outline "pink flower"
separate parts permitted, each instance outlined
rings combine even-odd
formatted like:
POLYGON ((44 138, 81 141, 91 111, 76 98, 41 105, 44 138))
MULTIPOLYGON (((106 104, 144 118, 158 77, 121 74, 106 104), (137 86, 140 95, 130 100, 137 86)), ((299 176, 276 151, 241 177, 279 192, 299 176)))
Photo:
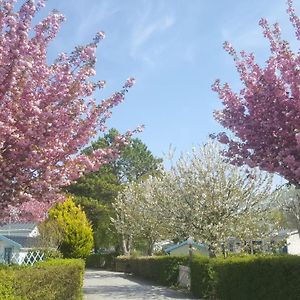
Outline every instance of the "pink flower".
MULTIPOLYGON (((219 141, 228 145, 224 155, 230 158, 232 163, 247 164, 251 167, 259 167, 264 170, 279 174, 291 183, 300 184, 300 156, 299 152, 300 140, 300 133, 294 131, 299 128, 300 86, 299 70, 300 66, 300 51, 293 52, 288 42, 282 39, 278 23, 271 27, 266 19, 261 19, 259 24, 263 29, 264 36, 268 41, 272 54, 263 66, 258 65, 253 54, 248 54, 243 50, 239 56, 229 43, 224 44, 225 50, 232 56, 244 87, 239 93, 235 93, 228 84, 221 85, 219 79, 215 82, 212 88, 218 95, 224 106, 222 110, 214 112, 215 119, 235 136, 234 140, 230 138, 222 132, 218 136, 219 141)), ((291 0, 288 0, 288 12, 290 20, 295 30, 297 37, 300 41, 300 19, 296 14, 291 0)))
POLYGON ((127 79, 124 86, 126 88, 131 88, 136 82, 136 80, 132 77, 131 77, 127 79))
POLYGON ((100 40, 103 40, 105 37, 105 32, 103 31, 101 31, 97 33, 98 36, 100 40))
MULTIPOLYGON (((0 188, 1 192, 0 211, 0 221, 9 215, 9 209, 14 208, 23 213, 22 217, 28 220, 33 218, 41 219, 52 204, 62 199, 61 188, 82 175, 98 169, 104 164, 118 158, 120 147, 127 142, 126 134, 119 137, 117 142, 109 148, 102 151, 95 151, 90 156, 79 154, 100 130, 104 131, 106 121, 111 115, 111 109, 123 101, 127 90, 123 88, 98 105, 92 96, 97 87, 104 87, 106 81, 93 82, 91 76, 95 76, 96 44, 105 37, 104 32, 99 32, 93 42, 83 47, 78 47, 69 55, 64 53, 59 55, 58 59, 51 65, 47 64, 47 51, 49 42, 56 37, 64 17, 55 10, 33 28, 32 21, 38 10, 42 8, 44 1, 39 1, 35 7, 34 1, 25 1, 21 7, 14 6, 14 0, 6 0, 2 8, 2 15, 7 16, 2 20, 0 34, 0 107, 0 188), (31 35, 26 33, 36 31, 31 35), (7 34, 8 26, 11 31, 7 34), (12 68, 12 61, 16 62, 12 68)), ((130 78, 127 82, 127 87, 133 86, 134 80, 130 78)))

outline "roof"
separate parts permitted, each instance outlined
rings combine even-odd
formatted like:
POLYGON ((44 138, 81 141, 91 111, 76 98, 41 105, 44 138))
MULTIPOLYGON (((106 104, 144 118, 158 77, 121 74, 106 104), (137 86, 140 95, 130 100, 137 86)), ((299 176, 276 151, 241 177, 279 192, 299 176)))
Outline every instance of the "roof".
MULTIPOLYGON (((169 247, 164 250, 167 253, 169 253, 174 250, 181 247, 189 244, 190 243, 186 240, 182 242, 169 247)), ((195 242, 194 241, 191 243, 193 247, 200 249, 198 250, 203 250, 203 249, 207 250, 208 247, 204 244, 195 242)))
POLYGON ((17 236, 3 236, 5 235, 1 236, 7 239, 7 240, 11 240, 13 242, 19 245, 19 248, 32 248, 37 247, 39 246, 38 239, 33 237, 17 236))
POLYGON ((298 230, 296 229, 284 229, 280 230, 274 233, 271 237, 274 238, 286 238, 292 235, 298 234, 298 230))
POLYGON ((22 248, 22 245, 13 240, 10 240, 12 239, 6 237, 2 235, 0 235, 0 240, 7 242, 9 245, 14 246, 12 247, 22 248))
POLYGON ((7 224, 0 226, 0 235, 11 236, 36 236, 38 235, 37 224, 39 223, 35 223, 31 222, 32 223, 13 223, 7 224))
POLYGON ((29 223, 13 223, 7 224, 0 226, 0 232, 3 231, 7 231, 11 230, 13 231, 17 230, 24 231, 30 231, 34 229, 37 225, 37 223, 31 222, 29 223))

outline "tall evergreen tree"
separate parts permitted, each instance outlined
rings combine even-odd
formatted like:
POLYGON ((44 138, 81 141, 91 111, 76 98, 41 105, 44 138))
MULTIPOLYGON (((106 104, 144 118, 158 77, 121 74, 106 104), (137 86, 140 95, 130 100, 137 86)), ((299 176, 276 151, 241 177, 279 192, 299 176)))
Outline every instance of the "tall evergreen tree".
MULTIPOLYGON (((112 207, 112 203, 122 189, 130 182, 136 182, 149 176, 159 174, 161 170, 162 159, 156 158, 142 141, 136 138, 130 138, 128 145, 122 147, 120 151, 120 155, 118 159, 105 166, 98 171, 89 174, 79 179, 75 184, 68 186, 67 192, 73 194, 76 203, 81 205, 83 209, 86 213, 93 226, 94 233, 95 247, 96 252, 100 248, 107 247, 119 244, 119 237, 111 223, 111 219, 114 215, 114 211, 112 207)), ((94 151, 112 146, 115 139, 119 134, 116 129, 112 129, 104 137, 99 139, 89 147, 84 150, 84 154, 88 155, 94 151)))

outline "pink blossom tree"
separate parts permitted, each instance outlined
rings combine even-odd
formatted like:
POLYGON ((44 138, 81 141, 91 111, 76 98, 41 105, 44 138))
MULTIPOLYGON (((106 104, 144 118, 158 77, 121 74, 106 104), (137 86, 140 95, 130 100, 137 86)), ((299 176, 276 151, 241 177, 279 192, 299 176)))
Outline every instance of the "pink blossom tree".
MULTIPOLYGON (((251 167, 257 166, 262 169, 274 173, 278 173, 291 183, 300 185, 300 52, 293 52, 288 42, 282 39, 279 27, 277 23, 272 26, 263 18, 259 23, 263 29, 264 35, 270 43, 271 55, 263 68, 257 64, 253 53, 246 54, 243 50, 239 55, 228 42, 223 43, 225 50, 233 57, 244 88, 238 93, 233 92, 228 84, 220 85, 219 79, 214 83, 213 90, 217 92, 224 106, 223 110, 215 112, 214 118, 238 138, 229 137, 226 133, 218 133, 218 140, 227 145, 226 155, 230 158, 233 163, 240 165, 245 164, 251 167)), ((300 20, 295 13, 292 0, 288 0, 288 7, 287 11, 291 22, 295 29, 296 37, 300 41, 300 20)))
POLYGON ((62 53, 52 64, 48 64, 46 59, 47 47, 57 34, 64 17, 56 11, 52 11, 48 16, 34 27, 31 20, 44 5, 43 1, 36 2, 28 0, 17 10, 15 6, 15 0, 0 0, 0 141, 0 217, 3 221, 10 211, 20 211, 28 218, 41 219, 50 206, 64 197, 60 193, 60 187, 65 186, 85 173, 99 169, 104 164, 116 158, 118 154, 120 146, 126 143, 128 133, 122 136, 117 136, 112 147, 97 150, 89 155, 80 154, 80 150, 98 133, 106 131, 105 124, 106 120, 110 117, 112 108, 122 102, 127 91, 135 81, 131 78, 127 80, 122 90, 113 94, 107 99, 98 104, 93 97, 93 91, 103 88, 105 81, 94 82, 90 78, 95 75, 96 49, 98 44, 104 37, 104 32, 99 32, 90 44, 78 47, 69 55, 62 53))

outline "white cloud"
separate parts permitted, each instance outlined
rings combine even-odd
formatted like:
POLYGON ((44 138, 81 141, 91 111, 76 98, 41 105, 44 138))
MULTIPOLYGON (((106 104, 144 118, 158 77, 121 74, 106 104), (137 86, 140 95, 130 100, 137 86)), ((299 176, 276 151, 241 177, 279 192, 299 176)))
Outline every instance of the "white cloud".
POLYGON ((130 23, 130 27, 132 28, 129 48, 130 56, 143 61, 149 65, 153 65, 156 59, 166 48, 168 41, 164 38, 163 34, 173 27, 176 21, 176 20, 169 8, 168 9, 162 1, 159 5, 155 5, 150 1, 148 2, 144 2, 143 11, 136 11, 130 23))
POLYGON ((266 41, 264 37, 263 36, 261 28, 257 25, 257 26, 250 28, 245 28, 233 30, 231 30, 223 28, 222 31, 222 40, 225 41, 229 41, 238 51, 241 50, 253 51, 266 47, 266 41))
POLYGON ((174 18, 170 16, 165 16, 160 18, 147 23, 147 22, 140 23, 138 26, 136 26, 133 32, 132 36, 131 51, 130 51, 132 56, 133 56, 137 55, 141 48, 156 34, 158 34, 172 27, 175 22, 174 18))
MULTIPOLYGON (((288 14, 286 12, 287 4, 284 2, 279 1, 273 4, 275 5, 268 6, 268 10, 263 12, 259 11, 252 15, 244 18, 242 21, 235 19, 228 23, 229 26, 224 27, 221 32, 223 41, 224 40, 230 41, 234 47, 238 50, 242 50, 243 49, 249 52, 255 51, 268 48, 268 43, 269 43, 263 35, 263 29, 258 25, 260 18, 266 18, 271 26, 276 22, 278 22, 282 30, 283 34, 283 38, 289 40, 293 47, 294 33, 290 23, 288 14)), ((295 6, 297 11, 299 11, 299 4, 295 2, 295 6)))
POLYGON ((87 10, 82 8, 80 5, 77 8, 77 15, 79 19, 78 22, 79 26, 77 28, 77 34, 80 38, 84 38, 88 34, 95 31, 95 28, 101 30, 104 28, 96 28, 98 24, 105 20, 112 18, 112 16, 119 12, 121 8, 112 2, 108 1, 103 1, 99 2, 94 2, 92 6, 88 9, 88 14, 86 14, 87 10))

